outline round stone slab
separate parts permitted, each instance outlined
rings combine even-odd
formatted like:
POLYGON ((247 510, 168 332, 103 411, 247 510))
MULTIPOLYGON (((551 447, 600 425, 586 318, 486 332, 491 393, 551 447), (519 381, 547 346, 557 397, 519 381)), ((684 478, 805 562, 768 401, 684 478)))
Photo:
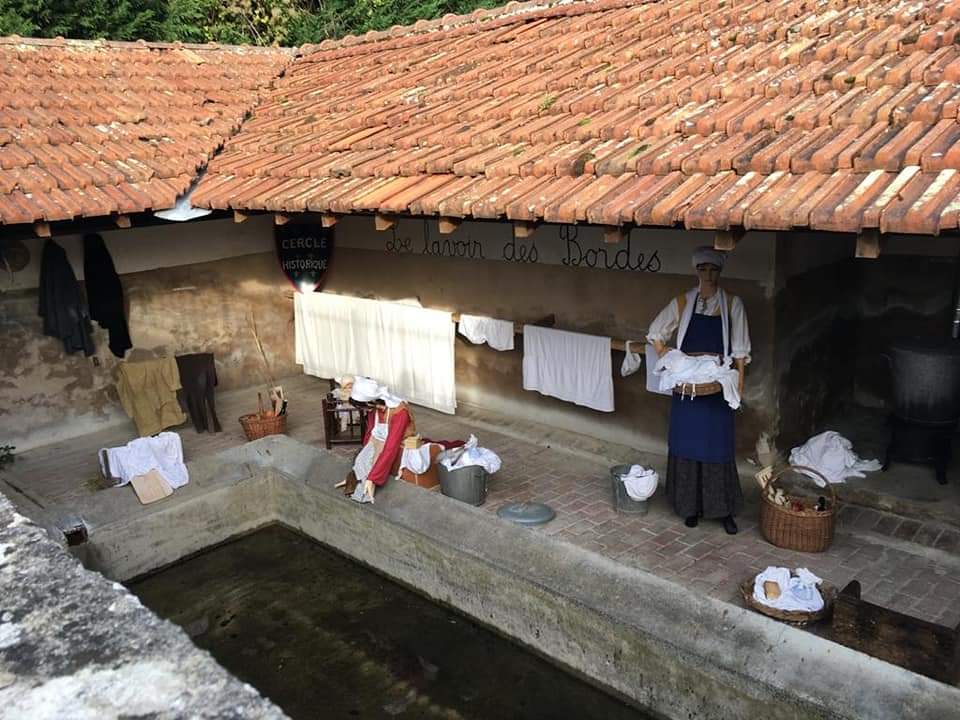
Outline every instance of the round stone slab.
POLYGON ((555 511, 546 504, 533 502, 517 502, 504 505, 497 510, 497 515, 502 518, 526 526, 535 526, 544 524, 552 520, 555 516, 555 511))

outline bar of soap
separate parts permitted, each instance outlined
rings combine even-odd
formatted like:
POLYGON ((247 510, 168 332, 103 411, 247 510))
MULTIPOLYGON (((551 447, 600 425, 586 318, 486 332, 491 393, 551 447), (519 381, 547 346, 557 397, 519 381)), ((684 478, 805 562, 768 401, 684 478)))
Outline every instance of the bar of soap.
POLYGON ((765 581, 763 584, 764 592, 767 599, 774 600, 781 596, 781 590, 777 582, 771 581, 765 581))

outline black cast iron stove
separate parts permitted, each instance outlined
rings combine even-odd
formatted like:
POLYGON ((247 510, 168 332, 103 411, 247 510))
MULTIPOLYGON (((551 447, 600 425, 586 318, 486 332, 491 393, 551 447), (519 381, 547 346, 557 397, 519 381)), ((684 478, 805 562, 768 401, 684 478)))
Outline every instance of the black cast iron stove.
POLYGON ((940 340, 912 339, 892 344, 887 357, 891 365, 893 410, 891 418, 891 435, 882 469, 887 470, 892 460, 933 464, 939 484, 947 484, 946 472, 951 460, 953 436, 960 420, 960 342, 949 339, 940 340))

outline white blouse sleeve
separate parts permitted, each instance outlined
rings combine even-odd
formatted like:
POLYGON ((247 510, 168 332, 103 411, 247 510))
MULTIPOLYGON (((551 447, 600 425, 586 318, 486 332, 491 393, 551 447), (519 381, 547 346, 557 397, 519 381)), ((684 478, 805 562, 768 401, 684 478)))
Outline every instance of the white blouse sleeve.
POLYGON ((650 326, 647 333, 647 340, 651 343, 655 341, 659 341, 664 343, 668 342, 679 325, 679 307, 675 297, 669 304, 662 309, 653 321, 650 326))
POLYGON ((746 313, 742 302, 739 297, 732 297, 730 309, 730 340, 732 357, 736 359, 744 359, 746 364, 751 361, 751 344, 746 313))

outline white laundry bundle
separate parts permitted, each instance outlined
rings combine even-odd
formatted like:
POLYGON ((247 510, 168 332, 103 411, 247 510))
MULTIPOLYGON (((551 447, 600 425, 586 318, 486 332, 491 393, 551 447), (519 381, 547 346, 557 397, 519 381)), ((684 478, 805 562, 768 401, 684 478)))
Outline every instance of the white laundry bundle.
POLYGON ((183 461, 182 443, 179 434, 172 432, 161 432, 155 436, 140 438, 131 441, 126 446, 100 450, 99 456, 104 476, 117 480, 117 486, 125 485, 138 476, 144 475, 156 469, 172 488, 178 488, 188 483, 189 477, 187 468, 183 461))
POLYGON ((658 360, 655 371, 660 376, 659 389, 665 392, 679 386, 718 382, 722 387, 724 399, 732 409, 738 409, 740 405, 739 382, 739 372, 733 368, 731 359, 721 360, 713 355, 691 356, 673 348, 658 360))
POLYGON ((638 353, 632 350, 630 341, 626 341, 625 346, 625 355, 621 367, 621 377, 627 377, 637 372, 641 366, 642 362, 642 356, 638 353))
POLYGON ((627 493, 630 498, 636 501, 642 501, 646 500, 653 495, 658 485, 659 477, 657 473, 652 469, 648 469, 636 464, 631 466, 628 472, 619 476, 625 487, 627 493))
POLYGON ((483 316, 475 316, 461 313, 459 324, 459 333, 475 344, 487 343, 491 348, 500 351, 514 350, 514 326, 512 322, 483 316))
POLYGON ((433 443, 422 444, 419 448, 404 448, 401 457, 400 470, 406 469, 413 473, 418 475, 426 473, 430 468, 432 460, 430 451, 433 443))
POLYGON ((449 470, 453 470, 471 466, 480 466, 489 474, 494 474, 502 467, 502 461, 497 454, 486 448, 479 447, 479 442, 475 435, 471 434, 465 446, 446 451, 440 458, 440 462, 449 470))
MULTIPOLYGON (((849 477, 865 477, 864 473, 878 470, 882 467, 878 460, 863 460, 853 452, 851 441, 834 431, 827 431, 809 439, 805 444, 792 449, 789 462, 793 465, 806 466, 818 471, 831 483, 842 483, 849 477)), ((824 486, 820 477, 807 472, 819 486, 824 486)))
POLYGON ((824 608, 824 600, 817 586, 822 580, 805 568, 797 568, 796 575, 792 576, 790 570, 784 567, 769 566, 755 577, 753 596, 759 602, 769 607, 784 611, 794 611, 817 612, 824 608), (770 597, 764 587, 765 582, 777 583, 780 594, 776 597, 770 597))

